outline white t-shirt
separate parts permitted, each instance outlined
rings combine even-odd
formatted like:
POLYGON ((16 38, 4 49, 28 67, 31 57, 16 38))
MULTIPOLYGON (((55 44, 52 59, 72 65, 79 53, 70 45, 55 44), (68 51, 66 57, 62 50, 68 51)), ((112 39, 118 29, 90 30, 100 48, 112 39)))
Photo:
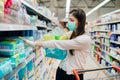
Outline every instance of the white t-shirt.
POLYGON ((72 49, 74 50, 73 54, 74 52, 74 55, 72 55, 68 53, 67 58, 65 60, 61 61, 61 62, 59 66, 61 68, 65 71, 68 73, 66 74, 74 74, 71 72, 75 69, 84 69, 85 67, 87 57, 90 52, 91 48, 91 46, 90 41, 91 41, 89 36, 85 34, 84 34, 82 35, 81 35, 73 39, 69 40, 58 40, 44 41, 42 45, 43 45, 44 48, 57 48, 65 50, 69 50, 72 49))

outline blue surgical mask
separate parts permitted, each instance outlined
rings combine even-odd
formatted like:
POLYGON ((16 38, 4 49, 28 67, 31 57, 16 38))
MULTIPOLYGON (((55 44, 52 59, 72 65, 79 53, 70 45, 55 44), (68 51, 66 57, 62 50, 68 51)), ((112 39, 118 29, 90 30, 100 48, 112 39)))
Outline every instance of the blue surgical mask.
POLYGON ((77 27, 76 28, 75 22, 68 22, 68 29, 71 31, 75 31, 77 27))

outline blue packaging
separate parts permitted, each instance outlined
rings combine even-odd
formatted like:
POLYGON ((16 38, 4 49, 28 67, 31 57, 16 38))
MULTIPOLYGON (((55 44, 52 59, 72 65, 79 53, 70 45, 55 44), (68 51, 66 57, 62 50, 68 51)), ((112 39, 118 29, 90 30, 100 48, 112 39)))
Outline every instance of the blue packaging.
POLYGON ((19 80, 27 80, 27 68, 28 67, 24 66, 19 70, 18 74, 19 80))
POLYGON ((0 78, 2 78, 6 75, 12 72, 11 60, 7 58, 2 58, 1 56, 0 61, 0 78))
POLYGON ((64 60, 65 59, 67 55, 67 51, 66 50, 62 50, 57 48, 48 48, 44 49, 46 50, 46 57, 54 58, 57 59, 64 60))
POLYGON ((112 34, 110 38, 110 40, 117 41, 117 35, 116 34, 112 34))
POLYGON ((9 59, 11 59, 11 63, 12 67, 13 68, 17 67, 19 64, 20 58, 20 54, 16 54, 9 59))
POLYGON ((102 64, 102 58, 100 58, 100 64, 102 64))
POLYGON ((34 64, 32 60, 27 64, 27 69, 28 79, 30 79, 34 74, 33 75, 34 69, 34 64))
MULTIPOLYGON (((111 69, 106 70, 109 72, 107 73, 111 73, 111 69)), ((108 63, 107 67, 108 66, 110 66, 112 65, 108 63)))
POLYGON ((26 58, 27 56, 25 53, 21 53, 19 56, 19 63, 18 64, 22 63, 22 61, 23 63, 26 58))
POLYGON ((22 40, 18 39, 7 39, 5 40, 0 42, 0 55, 3 56, 12 56, 16 54, 17 53, 22 52, 20 51, 24 52, 24 42, 22 40))

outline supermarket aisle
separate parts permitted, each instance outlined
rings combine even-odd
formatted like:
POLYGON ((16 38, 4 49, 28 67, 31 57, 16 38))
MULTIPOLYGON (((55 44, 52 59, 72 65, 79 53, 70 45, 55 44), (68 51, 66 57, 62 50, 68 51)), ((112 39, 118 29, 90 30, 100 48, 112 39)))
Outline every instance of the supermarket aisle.
MULTIPOLYGON (((102 72, 104 71, 93 71, 95 72, 91 72, 85 73, 85 77, 84 75, 85 79, 97 78, 106 77, 106 75, 102 72)), ((91 55, 87 58, 87 62, 86 69, 99 68, 97 64, 95 62, 91 57, 91 55)))

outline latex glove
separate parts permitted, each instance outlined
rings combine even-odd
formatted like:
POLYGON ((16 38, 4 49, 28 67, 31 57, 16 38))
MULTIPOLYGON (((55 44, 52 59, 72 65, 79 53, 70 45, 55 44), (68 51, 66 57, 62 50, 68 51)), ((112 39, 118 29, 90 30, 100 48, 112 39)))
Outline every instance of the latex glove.
POLYGON ((37 46, 36 45, 36 42, 31 41, 23 37, 18 37, 23 40, 28 44, 33 47, 37 46))

